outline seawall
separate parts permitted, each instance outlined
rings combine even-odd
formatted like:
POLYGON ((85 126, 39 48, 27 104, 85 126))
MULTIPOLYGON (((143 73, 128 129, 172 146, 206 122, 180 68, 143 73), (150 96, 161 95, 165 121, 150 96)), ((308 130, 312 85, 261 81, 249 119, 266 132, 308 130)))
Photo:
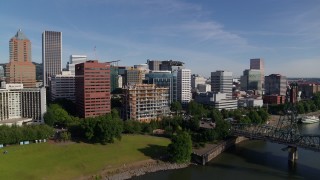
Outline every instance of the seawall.
POLYGON ((230 147, 245 140, 247 140, 247 138, 243 137, 234 137, 230 139, 229 139, 217 144, 217 145, 211 147, 207 150, 204 152, 195 152, 195 150, 192 154, 192 160, 197 163, 203 165, 210 161, 226 150, 230 147))

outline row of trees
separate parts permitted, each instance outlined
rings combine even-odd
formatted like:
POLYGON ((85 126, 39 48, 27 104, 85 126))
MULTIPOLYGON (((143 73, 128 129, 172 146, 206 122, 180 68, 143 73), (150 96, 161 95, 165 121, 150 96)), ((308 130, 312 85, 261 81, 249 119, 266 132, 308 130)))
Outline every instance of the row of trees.
MULTIPOLYGON (((295 108, 298 114, 302 114, 312 112, 316 112, 314 111, 320 110, 320 93, 318 92, 319 93, 315 93, 311 100, 304 100, 300 101, 295 104, 295 108)), ((271 114, 276 114, 281 115, 285 113, 289 106, 288 102, 287 104, 273 105, 269 105, 268 108, 268 112, 271 114)))
POLYGON ((91 142, 99 142, 104 143, 111 142, 111 138, 103 142, 102 138, 98 138, 96 134, 105 134, 101 137, 105 137, 109 136, 104 132, 109 130, 111 134, 113 134, 112 129, 104 129, 103 127, 107 128, 108 125, 121 126, 123 128, 119 128, 118 132, 132 134, 151 134, 156 129, 164 129, 167 135, 171 135, 183 130, 190 132, 192 138, 195 142, 213 140, 223 139, 227 137, 230 129, 230 124, 223 119, 232 118, 243 123, 265 123, 268 118, 268 114, 264 109, 238 110, 218 110, 210 107, 206 107, 202 105, 192 101, 187 108, 188 118, 184 115, 181 115, 181 104, 176 102, 172 103, 172 109, 178 112, 176 116, 162 118, 162 121, 152 121, 149 123, 142 123, 135 121, 129 120, 122 122, 117 111, 113 108, 111 115, 107 115, 102 117, 93 118, 89 118, 82 120, 76 117, 71 116, 59 104, 51 104, 48 109, 44 117, 46 123, 54 127, 62 127, 70 129, 70 131, 73 137, 79 137, 91 142), (209 118, 216 123, 216 128, 208 131, 206 130, 200 129, 200 122, 202 118, 209 118), (114 122, 113 120, 119 120, 114 122))
POLYGON ((52 136, 53 136, 55 132, 53 128, 52 128, 47 125, 31 125, 21 126, 14 125, 10 126, 0 126, 0 144, 16 144, 22 141, 32 141, 42 139, 47 139, 52 136))
POLYGON ((213 108, 204 106, 194 102, 190 102, 186 110, 187 114, 182 114, 182 107, 180 103, 176 102, 171 104, 171 109, 176 112, 175 116, 162 118, 162 121, 152 121, 149 123, 142 123, 132 120, 122 121, 119 116, 117 111, 113 109, 111 114, 93 118, 80 119, 69 115, 60 104, 51 104, 48 109, 45 115, 45 122, 54 127, 60 127, 67 128, 73 138, 77 138, 88 142, 105 144, 114 142, 115 139, 121 139, 121 133, 136 134, 152 134, 153 130, 158 129, 164 129, 166 135, 172 138, 172 143, 168 148, 168 152, 172 155, 172 161, 179 162, 183 162, 188 161, 187 155, 190 159, 192 142, 197 145, 200 142, 205 142, 224 139, 229 137, 230 123, 224 119, 228 118, 232 118, 244 123, 263 123, 268 119, 268 115, 264 109, 238 110, 233 110, 229 111, 225 110, 220 111, 213 108), (217 125, 212 129, 204 129, 200 128, 200 121, 203 119, 210 119, 217 125))
POLYGON ((308 113, 310 112, 314 112, 318 110, 320 110, 320 93, 316 93, 311 100, 307 100, 301 101, 296 104, 297 113, 300 114, 308 113))

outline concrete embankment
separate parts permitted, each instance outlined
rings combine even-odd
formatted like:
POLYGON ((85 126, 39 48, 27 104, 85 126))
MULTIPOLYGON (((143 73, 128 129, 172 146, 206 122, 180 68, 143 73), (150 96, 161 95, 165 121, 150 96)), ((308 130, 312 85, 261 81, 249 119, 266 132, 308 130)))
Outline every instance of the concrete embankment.
POLYGON ((166 162, 158 160, 154 160, 150 159, 149 160, 143 161, 120 168, 112 172, 108 172, 107 174, 101 175, 102 179, 111 180, 116 180, 129 179, 135 176, 140 176, 145 174, 148 173, 166 170, 178 169, 187 167, 191 164, 189 163, 179 164, 166 162))
POLYGON ((235 137, 224 141, 223 141, 217 144, 211 145, 206 145, 207 147, 199 149, 195 149, 192 154, 192 160, 197 163, 203 165, 204 165, 223 152, 230 147, 245 140, 247 140, 247 138, 243 137, 235 137))

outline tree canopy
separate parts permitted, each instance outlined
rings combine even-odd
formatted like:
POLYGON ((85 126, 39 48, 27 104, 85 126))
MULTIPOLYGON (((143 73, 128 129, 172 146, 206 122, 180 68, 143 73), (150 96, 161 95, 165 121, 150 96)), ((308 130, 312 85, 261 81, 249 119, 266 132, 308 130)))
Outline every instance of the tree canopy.
POLYGON ((121 140, 121 134, 123 130, 123 125, 121 120, 117 118, 113 118, 111 114, 106 115, 93 118, 88 118, 84 119, 81 123, 81 127, 83 131, 84 135, 84 136, 88 141, 96 143, 97 142, 102 144, 113 143, 115 138, 116 139, 121 140))
POLYGON ((168 152, 170 156, 171 161, 178 163, 183 163, 190 162, 191 158, 192 149, 192 145, 191 136, 186 132, 181 132, 176 135, 172 137, 172 142, 168 147, 168 152))
POLYGON ((68 123, 70 123, 72 119, 71 118, 66 110, 63 109, 60 105, 56 104, 50 104, 48 108, 46 113, 44 115, 44 121, 47 125, 52 126, 58 125, 59 126, 66 127, 68 123))

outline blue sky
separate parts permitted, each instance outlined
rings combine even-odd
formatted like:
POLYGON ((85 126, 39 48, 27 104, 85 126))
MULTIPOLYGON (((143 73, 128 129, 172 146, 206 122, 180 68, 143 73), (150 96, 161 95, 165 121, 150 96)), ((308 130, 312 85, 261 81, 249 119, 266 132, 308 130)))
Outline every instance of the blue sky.
POLYGON ((232 71, 236 77, 241 75, 244 69, 249 68, 249 58, 264 58, 266 75, 278 73, 291 77, 320 77, 320 0, 303 1, 299 0, 172 0, 30 0, 2 0, 0 4, 0 63, 9 62, 9 40, 16 32, 20 28, 32 42, 32 61, 41 62, 41 35, 44 30, 62 31, 63 35, 63 66, 65 66, 71 54, 86 54, 91 60, 96 58, 103 61, 121 60, 118 65, 131 65, 145 63, 147 59, 166 60, 179 60, 185 62, 187 68, 191 69, 193 73, 209 76, 210 72, 218 70, 225 70, 232 71), (96 53, 93 52, 96 46, 96 53))

